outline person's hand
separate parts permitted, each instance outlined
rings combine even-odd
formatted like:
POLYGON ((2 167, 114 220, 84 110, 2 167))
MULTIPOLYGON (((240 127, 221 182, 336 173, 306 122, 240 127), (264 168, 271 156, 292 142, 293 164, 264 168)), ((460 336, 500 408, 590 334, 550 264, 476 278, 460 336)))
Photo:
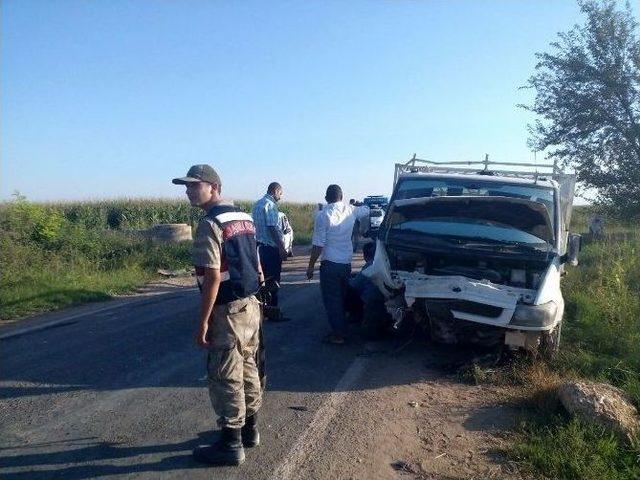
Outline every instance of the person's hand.
POLYGON ((202 322, 200 325, 196 334, 196 342, 198 346, 205 348, 209 347, 209 341, 207 340, 208 324, 207 322, 202 322))
POLYGON ((313 278, 314 274, 314 268, 313 266, 309 266, 307 269, 306 274, 308 280, 310 280, 313 278))

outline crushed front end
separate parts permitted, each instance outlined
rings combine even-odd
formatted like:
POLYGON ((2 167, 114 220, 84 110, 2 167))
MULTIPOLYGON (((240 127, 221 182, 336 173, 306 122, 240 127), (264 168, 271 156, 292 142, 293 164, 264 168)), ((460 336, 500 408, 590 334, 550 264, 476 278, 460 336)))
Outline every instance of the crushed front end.
POLYGON ((410 318, 429 332, 434 340, 445 343, 472 343, 490 346, 505 343, 512 348, 537 349, 544 335, 557 328, 562 318, 564 304, 560 291, 560 261, 553 246, 554 232, 547 214, 531 202, 500 198, 421 199, 399 202, 392 206, 386 227, 379 237, 374 262, 367 273, 386 298, 386 307, 395 324, 410 318))

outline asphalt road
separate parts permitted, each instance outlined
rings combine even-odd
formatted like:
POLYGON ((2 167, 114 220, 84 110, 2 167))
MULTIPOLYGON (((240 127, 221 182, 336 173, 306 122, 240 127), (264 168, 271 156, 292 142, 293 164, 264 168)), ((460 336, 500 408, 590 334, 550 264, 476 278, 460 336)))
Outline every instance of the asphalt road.
POLYGON ((177 288, 151 297, 133 298, 45 315, 16 326, 0 329, 0 479, 45 478, 80 479, 100 477, 117 478, 300 478, 300 467, 314 455, 314 445, 325 437, 327 426, 346 398, 340 394, 358 389, 367 361, 367 346, 356 338, 349 346, 337 347, 321 343, 321 339, 328 331, 317 280, 309 282, 303 278, 307 257, 299 257, 289 262, 283 279, 282 306, 292 322, 264 324, 268 367, 268 386, 260 416, 263 445, 247 452, 247 462, 239 468, 209 468, 191 461, 192 447, 212 440, 215 424, 206 389, 204 352, 195 347, 193 338, 199 294, 192 288, 177 288))

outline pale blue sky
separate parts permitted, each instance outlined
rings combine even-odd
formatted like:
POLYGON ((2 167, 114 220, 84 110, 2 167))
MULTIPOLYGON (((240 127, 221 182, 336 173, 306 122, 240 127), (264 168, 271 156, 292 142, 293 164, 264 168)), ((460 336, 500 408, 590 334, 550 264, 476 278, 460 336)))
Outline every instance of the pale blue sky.
POLYGON ((227 197, 256 199, 273 179, 283 183, 286 201, 320 201, 327 183, 341 183, 347 197, 390 192, 394 162, 407 160, 413 153, 434 160, 479 160, 488 152, 494 160, 529 161, 533 158, 526 145, 528 114, 515 106, 532 98, 530 92, 517 90, 534 70, 534 52, 545 50, 558 31, 566 30, 581 19, 576 2, 567 0, 333 1, 45 0, 3 0, 2 17, 2 158, 0 174, 0 198, 7 199, 15 189, 33 200, 182 196, 183 188, 171 185, 170 178, 183 175, 192 163, 209 163, 220 172, 227 197))

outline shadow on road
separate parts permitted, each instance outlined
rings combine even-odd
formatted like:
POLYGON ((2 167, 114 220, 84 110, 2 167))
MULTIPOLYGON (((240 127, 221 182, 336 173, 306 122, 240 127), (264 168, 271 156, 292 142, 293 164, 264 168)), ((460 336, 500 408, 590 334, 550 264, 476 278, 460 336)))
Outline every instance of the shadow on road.
MULTIPOLYGON (((145 446, 128 447, 116 443, 96 442, 86 444, 79 448, 74 448, 53 452, 31 454, 27 453, 0 457, 0 464, 3 468, 51 466, 53 468, 31 470, 27 476, 31 479, 62 478, 68 480, 77 480, 110 475, 123 475, 150 472, 163 472, 175 470, 211 468, 194 462, 191 455, 193 448, 199 444, 210 443, 214 434, 210 432, 200 432, 197 438, 184 442, 145 446), (163 457, 157 462, 147 462, 143 457, 129 465, 116 465, 109 463, 120 459, 127 459, 160 453, 163 457), (64 465, 75 464, 64 468, 54 468, 55 465, 64 465)), ((22 479, 26 477, 24 472, 6 473, 2 475, 3 480, 22 479)), ((62 442, 47 442, 72 447, 75 442, 87 441, 86 437, 62 442)), ((14 447, 8 448, 18 450, 47 446, 40 444, 26 447, 14 447)))

